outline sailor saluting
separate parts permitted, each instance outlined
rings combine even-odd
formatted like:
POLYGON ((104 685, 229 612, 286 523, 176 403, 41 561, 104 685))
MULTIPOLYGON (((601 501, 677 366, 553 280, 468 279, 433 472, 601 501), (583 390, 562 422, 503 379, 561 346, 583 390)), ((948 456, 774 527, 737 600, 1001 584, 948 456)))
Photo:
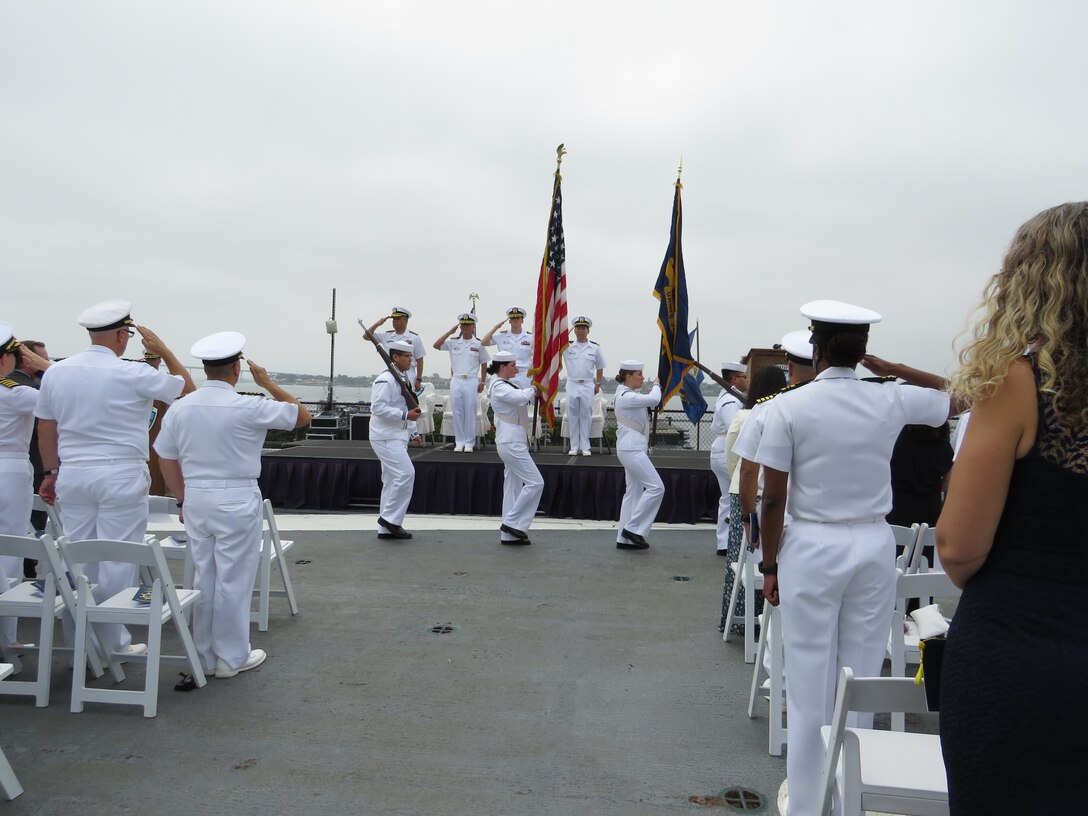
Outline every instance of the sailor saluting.
POLYGON ((506 310, 507 318, 497 324, 483 337, 481 342, 485 346, 493 345, 502 351, 512 353, 517 365, 518 373, 511 381, 519 388, 531 388, 528 372, 532 364, 534 339, 532 333, 523 328, 526 311, 520 307, 514 306, 506 310), (500 331, 501 327, 508 322, 510 326, 509 331, 500 331))
POLYGON ((391 343, 398 341, 409 342, 413 347, 413 358, 416 371, 413 385, 414 391, 419 392, 422 388, 425 350, 421 339, 418 334, 407 329, 408 321, 412 316, 412 312, 408 308, 394 305, 389 316, 384 316, 369 327, 368 331, 382 342, 388 351, 391 343), (388 320, 392 320, 392 330, 377 332, 377 328, 388 320))

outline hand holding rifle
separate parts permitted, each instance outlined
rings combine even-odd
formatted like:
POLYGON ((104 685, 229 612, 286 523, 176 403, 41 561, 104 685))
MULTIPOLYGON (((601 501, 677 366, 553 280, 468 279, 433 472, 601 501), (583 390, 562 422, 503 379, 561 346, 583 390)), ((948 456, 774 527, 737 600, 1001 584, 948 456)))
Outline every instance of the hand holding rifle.
POLYGON ((357 322, 363 330, 363 337, 373 343, 378 353, 400 387, 408 409, 408 419, 415 420, 421 413, 417 397, 405 378, 405 374, 394 363, 383 345, 360 318, 357 322))

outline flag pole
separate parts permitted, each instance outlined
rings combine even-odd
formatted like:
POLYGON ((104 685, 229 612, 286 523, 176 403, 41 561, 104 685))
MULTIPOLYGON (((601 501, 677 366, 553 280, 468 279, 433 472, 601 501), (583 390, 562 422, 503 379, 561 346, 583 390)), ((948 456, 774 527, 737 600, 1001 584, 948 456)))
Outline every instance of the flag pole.
MULTIPOLYGON (((699 322, 697 318, 695 331, 696 339, 696 359, 701 359, 701 335, 699 331, 699 322)), ((701 450, 701 444, 700 440, 701 432, 701 422, 696 422, 696 451, 701 450)))
MULTIPOLYGON (((554 215, 556 189, 561 181, 560 169, 562 160, 566 152, 564 145, 562 142, 556 149, 557 163, 554 175, 555 181, 553 185, 553 192, 548 219, 549 231, 545 244, 543 263, 547 262, 550 237, 551 222, 554 215)), ((537 424, 540 407, 540 392, 538 387, 534 399, 534 413, 532 427, 532 436, 535 450, 539 452, 539 437, 537 433, 537 424)), ((539 327, 534 326, 534 332, 539 331, 539 327)))
MULTIPOLYGON (((656 441, 658 421, 660 414, 664 407, 664 404, 659 404, 653 413, 653 417, 650 442, 649 447, 651 453, 656 445, 656 441)), ((678 162, 677 177, 675 184, 675 188, 682 188, 681 182, 682 168, 682 154, 678 162)))

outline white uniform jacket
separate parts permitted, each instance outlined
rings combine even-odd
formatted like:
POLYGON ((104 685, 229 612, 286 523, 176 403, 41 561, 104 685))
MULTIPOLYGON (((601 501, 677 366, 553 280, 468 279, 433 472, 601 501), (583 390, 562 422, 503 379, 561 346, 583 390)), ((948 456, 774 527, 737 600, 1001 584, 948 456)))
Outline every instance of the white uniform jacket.
POLYGON ((567 385, 576 384, 593 386, 596 382, 596 371, 606 368, 606 362, 603 352, 598 344, 593 341, 588 341, 584 343, 571 342, 563 353, 563 364, 567 374, 567 385))
POLYGON ((44 372, 35 415, 40 419, 55 420, 58 425, 60 461, 66 463, 111 460, 148 460, 148 432, 154 400, 172 404, 184 388, 184 381, 179 377, 159 371, 144 363, 125 361, 103 346, 94 345, 86 351, 55 363, 44 372))
POLYGON ((372 440, 398 440, 407 441, 415 429, 415 421, 407 419, 408 408, 403 394, 391 371, 387 370, 379 374, 375 379, 372 386, 371 407, 371 417, 368 436, 372 440))
POLYGON ((251 395, 238 394, 228 382, 212 380, 176 402, 165 415, 154 447, 161 457, 179 461, 185 480, 218 480, 257 479, 261 471, 260 455, 267 429, 289 430, 294 428, 298 417, 298 405, 251 395))
POLYGON ((620 385, 617 389, 613 403, 617 422, 617 450, 635 451, 647 449, 650 421, 647 409, 657 407, 662 399, 659 385, 655 384, 646 395, 635 391, 624 385, 620 385))
POLYGON ((414 349, 413 354, 413 360, 419 360, 425 356, 425 352, 423 343, 419 335, 411 331, 407 331, 403 333, 399 333, 390 330, 376 332, 377 337, 383 344, 388 352, 391 343, 398 341, 402 341, 412 344, 414 349))
POLYGON ((710 452, 712 456, 724 456, 726 452, 725 445, 725 437, 735 414, 743 407, 739 399, 727 390, 723 389, 718 398, 715 407, 711 427, 711 431, 714 435, 710 452))
POLYGON ((530 429, 528 406, 535 400, 536 388, 519 388, 510 381, 496 376, 491 382, 489 389, 489 397, 495 415, 496 445, 516 445, 527 446, 530 429))
POLYGON ((450 352, 451 374, 454 379, 459 379, 479 380, 481 367, 490 361, 490 357, 480 340, 474 337, 467 339, 459 337, 453 337, 445 340, 439 349, 450 352))
POLYGON ((532 362, 533 350, 533 334, 527 330, 516 335, 507 331, 501 331, 492 336, 492 343, 499 349, 514 354, 518 369, 521 374, 527 373, 532 362))
MULTIPOLYGON (((860 380, 852 368, 831 366, 802 388, 782 393, 767 403, 765 422, 753 460, 765 466, 791 473, 786 512, 794 519, 819 522, 850 522, 883 520, 892 505, 889 462, 894 444, 904 424, 942 425, 948 417, 949 396, 939 391, 890 382, 874 383, 860 380)), ((748 459, 739 446, 759 415, 758 411, 752 413, 734 449, 748 459)))
POLYGON ((18 385, 6 385, 14 381, 5 379, 0 387, 0 458, 23 460, 29 461, 29 445, 33 430, 34 414, 39 395, 38 390, 30 386, 18 385))

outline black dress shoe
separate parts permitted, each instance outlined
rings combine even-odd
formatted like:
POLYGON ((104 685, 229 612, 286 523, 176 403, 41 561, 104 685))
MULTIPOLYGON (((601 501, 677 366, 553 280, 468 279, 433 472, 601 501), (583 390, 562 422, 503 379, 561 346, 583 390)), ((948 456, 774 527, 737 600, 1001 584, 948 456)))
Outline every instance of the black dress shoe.
POLYGON ((617 542, 616 547, 622 550, 644 550, 650 548, 648 543, 639 544, 627 542, 617 542))
POLYGON ((621 536, 629 542, 629 546, 616 545, 624 549, 647 549, 650 543, 642 536, 636 533, 630 532, 625 528, 621 530, 621 536))
POLYGON ((515 546, 530 545, 531 542, 527 537, 522 539, 504 540, 500 539, 500 544, 507 546, 515 546))
POLYGON ((378 524, 385 528, 386 532, 378 532, 378 539, 410 539, 414 536, 410 532, 406 531, 402 526, 394 524, 380 517, 378 517, 378 524))
POLYGON ((729 553, 727 549, 718 549, 720 550, 716 550, 716 555, 724 557, 728 557, 729 553))
POLYGON ((505 524, 501 524, 500 529, 502 532, 515 537, 517 539, 527 541, 529 537, 527 533, 505 524))

